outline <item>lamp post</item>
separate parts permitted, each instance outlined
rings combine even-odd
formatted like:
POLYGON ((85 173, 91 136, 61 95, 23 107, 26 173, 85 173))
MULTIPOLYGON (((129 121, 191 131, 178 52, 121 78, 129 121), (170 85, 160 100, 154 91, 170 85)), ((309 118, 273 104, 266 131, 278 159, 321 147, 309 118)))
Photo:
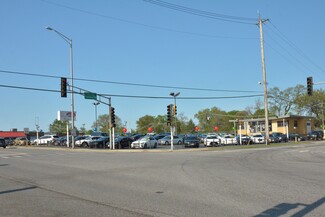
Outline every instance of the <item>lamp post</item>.
POLYGON ((176 136, 177 134, 177 118, 176 120, 177 114, 176 115, 174 111, 176 111, 176 97, 180 95, 180 92, 174 93, 176 92, 171 92, 170 95, 171 96, 174 98, 174 106, 175 110, 172 112, 174 112, 173 116, 174 114, 174 125, 175 129, 174 130, 176 136))
POLYGON ((94 102, 93 104, 95 107, 95 121, 96 133, 98 129, 97 115, 97 106, 101 103, 98 102, 94 102))
POLYGON ((74 93, 73 76, 73 54, 72 43, 72 39, 69 38, 58 31, 50 27, 46 27, 46 29, 50 31, 54 31, 57 34, 65 41, 69 44, 70 48, 70 70, 71 86, 70 84, 71 90, 71 116, 72 128, 71 132, 72 136, 72 148, 74 148, 75 143, 74 145, 75 140, 74 137, 76 133, 75 131, 75 127, 74 122, 75 122, 74 111, 74 93))

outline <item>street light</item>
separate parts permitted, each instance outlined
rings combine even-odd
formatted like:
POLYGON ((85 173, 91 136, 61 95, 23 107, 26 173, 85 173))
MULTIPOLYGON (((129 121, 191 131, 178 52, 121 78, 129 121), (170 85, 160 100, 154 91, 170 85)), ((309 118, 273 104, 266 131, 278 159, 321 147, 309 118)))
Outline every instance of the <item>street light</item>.
POLYGON ((74 121, 75 123, 74 112, 74 96, 73 73, 73 54, 72 43, 72 39, 69 38, 58 31, 50 27, 46 27, 46 29, 50 31, 54 31, 57 34, 65 41, 69 44, 70 48, 70 71, 71 83, 70 88, 71 86, 71 114, 72 128, 71 132, 72 136, 72 148, 74 148, 74 141, 75 143, 74 136, 76 135, 74 121))
MULTIPOLYGON (((176 92, 171 92, 170 95, 171 96, 174 98, 174 107, 176 110, 176 97, 180 95, 180 92, 174 93, 176 92)), ((177 135, 177 119, 176 118, 177 114, 174 114, 174 120, 175 124, 174 122, 175 129, 174 132, 175 130, 175 135, 177 135)), ((174 109, 173 111, 175 111, 174 109)))
POLYGON ((95 122, 96 132, 98 129, 97 115, 97 106, 101 103, 97 102, 94 102, 93 104, 95 107, 95 122))

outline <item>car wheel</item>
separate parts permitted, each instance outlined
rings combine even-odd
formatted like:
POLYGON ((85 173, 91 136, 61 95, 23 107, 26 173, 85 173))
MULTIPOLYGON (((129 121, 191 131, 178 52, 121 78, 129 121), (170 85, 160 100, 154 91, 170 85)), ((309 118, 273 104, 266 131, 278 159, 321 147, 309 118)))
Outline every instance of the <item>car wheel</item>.
POLYGON ((154 148, 157 148, 157 143, 155 143, 154 146, 154 148))
POLYGON ((144 149, 147 149, 147 143, 144 144, 144 149))
POLYGON ((169 142, 167 141, 166 140, 165 145, 169 145, 169 142))
POLYGON ((177 144, 179 145, 182 144, 181 140, 180 142, 179 140, 177 144))
POLYGON ((82 148, 83 146, 84 148, 88 146, 89 145, 85 142, 83 142, 82 144, 82 148))

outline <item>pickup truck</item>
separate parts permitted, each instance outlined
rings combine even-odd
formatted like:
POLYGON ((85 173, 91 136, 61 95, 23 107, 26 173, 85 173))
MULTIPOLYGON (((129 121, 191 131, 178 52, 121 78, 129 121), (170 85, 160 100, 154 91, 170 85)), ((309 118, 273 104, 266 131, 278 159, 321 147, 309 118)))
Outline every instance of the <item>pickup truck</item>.
POLYGON ((218 135, 207 135, 205 139, 204 140, 204 146, 218 146, 220 143, 220 141, 218 137, 216 136, 218 135))

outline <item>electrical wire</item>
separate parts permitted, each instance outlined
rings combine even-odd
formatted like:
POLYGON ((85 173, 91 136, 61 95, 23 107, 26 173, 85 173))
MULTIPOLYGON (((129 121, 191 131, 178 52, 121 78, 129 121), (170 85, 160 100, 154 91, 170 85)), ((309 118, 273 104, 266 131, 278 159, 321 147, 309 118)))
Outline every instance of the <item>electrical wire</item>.
POLYGON ((195 36, 212 38, 227 39, 251 40, 256 40, 256 38, 246 37, 240 37, 228 36, 216 35, 200 33, 194 32, 184 31, 168 28, 151 25, 146 24, 125 19, 115 17, 102 14, 94 12, 87 10, 80 9, 62 4, 46 0, 41 0, 42 2, 73 11, 86 14, 93 16, 100 17, 106 19, 114 20, 120 22, 127 23, 133 25, 141 26, 147 28, 154 29, 162 31, 165 31, 177 33, 191 35, 195 35, 195 36))
POLYGON ((300 49, 291 41, 270 21, 270 23, 273 27, 278 32, 280 36, 283 40, 283 41, 288 42, 286 43, 290 45, 290 47, 291 47, 299 54, 307 60, 317 68, 318 68, 320 71, 325 72, 325 70, 318 65, 310 58, 300 49))
MULTIPOLYGON (((221 92, 229 92, 250 93, 260 93, 261 91, 240 90, 231 90, 219 89, 199 88, 182 87, 178 86, 167 86, 161 85, 143 84, 136 83, 120 82, 110 81, 98 80, 90 79, 78 78, 74 78, 74 80, 84 81, 87 82, 106 83, 119 85, 134 86, 144 87, 157 88, 173 89, 186 90, 200 91, 221 92)), ((57 76, 40 74, 30 73, 21 72, 4 70, 0 70, 0 73, 12 74, 30 76, 53 78, 57 79, 63 77, 65 76, 57 76)))
POLYGON ((258 19, 254 18, 249 18, 219 14, 191 8, 175 4, 174 4, 159 0, 142 0, 144 1, 153 4, 170 9, 190 14, 208 18, 224 21, 229 22, 244 24, 255 25, 258 19))
MULTIPOLYGON (((231 99, 260 97, 264 95, 262 94, 256 94, 254 95, 234 96, 230 96, 224 97, 226 96, 220 97, 177 97, 177 99, 186 100, 202 100, 221 99, 231 99)), ((98 95, 109 97, 114 97, 129 98, 133 98, 152 99, 166 99, 170 100, 170 97, 160 96, 146 96, 126 95, 110 94, 104 93, 99 93, 98 95)), ((36 88, 27 87, 8 85, 0 84, 0 87, 6 88, 21 89, 34 91, 53 92, 60 92, 60 90, 55 90, 36 88)), ((75 92, 73 93, 83 95, 83 93, 75 92)), ((70 92, 71 94, 71 90, 66 92, 70 92)))

